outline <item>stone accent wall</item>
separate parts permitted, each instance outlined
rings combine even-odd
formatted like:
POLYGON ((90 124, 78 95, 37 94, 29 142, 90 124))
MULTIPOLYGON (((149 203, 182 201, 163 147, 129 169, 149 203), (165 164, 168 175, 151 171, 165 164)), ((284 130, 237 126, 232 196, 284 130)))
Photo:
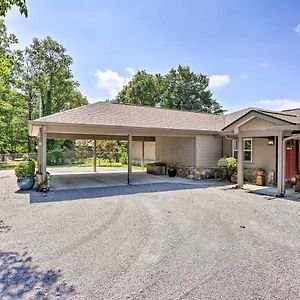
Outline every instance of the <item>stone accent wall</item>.
POLYGON ((223 180, 228 179, 230 178, 232 174, 227 172, 227 170, 216 167, 208 168, 200 167, 196 167, 176 166, 169 166, 175 168, 176 168, 177 174, 178 178, 179 177, 196 180, 211 179, 216 179, 223 180))
MULTIPOLYGON (((179 177, 196 180, 211 179, 225 180, 229 180, 236 181, 234 174, 225 169, 214 167, 210 168, 198 167, 174 166, 169 166, 175 168, 176 168, 178 178, 179 177)), ((246 181, 256 183, 256 172, 259 170, 257 169, 244 168, 244 180, 246 181)), ((276 173, 274 170, 266 171, 266 183, 269 184, 276 185, 276 173)))
MULTIPOLYGON (((256 172, 259 170, 256 168, 244 168, 244 180, 249 182, 253 182, 253 184, 256 180, 256 172)), ((265 179, 267 184, 277 185, 276 184, 276 174, 275 170, 268 170, 267 172, 266 170, 265 179)))

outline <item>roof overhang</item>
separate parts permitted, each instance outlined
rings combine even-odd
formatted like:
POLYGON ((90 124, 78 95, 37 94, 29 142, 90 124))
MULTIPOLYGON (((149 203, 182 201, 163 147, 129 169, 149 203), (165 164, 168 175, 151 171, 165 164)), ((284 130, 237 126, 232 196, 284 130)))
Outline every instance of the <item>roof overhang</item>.
POLYGON ((122 139, 122 137, 127 137, 129 134, 133 136, 140 137, 170 136, 194 137, 196 135, 215 134, 219 133, 218 131, 198 130, 187 130, 168 128, 137 127, 121 126, 96 125, 84 124, 58 123, 56 122, 51 122, 29 121, 29 136, 39 136, 39 129, 43 126, 47 127, 47 134, 48 138, 59 139, 59 138, 70 139, 88 139, 99 138, 105 136, 114 136, 118 139, 122 139))

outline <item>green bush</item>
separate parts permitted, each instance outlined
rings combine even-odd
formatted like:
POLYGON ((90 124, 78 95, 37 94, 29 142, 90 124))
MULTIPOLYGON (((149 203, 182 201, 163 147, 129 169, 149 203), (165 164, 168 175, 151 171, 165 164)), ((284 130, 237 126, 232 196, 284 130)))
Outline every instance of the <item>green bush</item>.
POLYGON ((58 149, 55 149, 48 151, 47 156, 47 164, 50 165, 60 165, 64 163, 64 160, 63 151, 64 150, 56 148, 58 149))
POLYGON ((223 157, 218 160, 217 164, 219 168, 231 170, 231 171, 236 172, 237 168, 237 160, 235 158, 231 157, 223 157))
POLYGON ((122 151, 120 156, 120 160, 121 164, 127 164, 127 152, 122 151))
POLYGON ((17 178, 21 178, 34 177, 35 175, 35 163, 32 159, 28 158, 26 158, 26 159, 20 162, 15 168, 15 174, 17 178))

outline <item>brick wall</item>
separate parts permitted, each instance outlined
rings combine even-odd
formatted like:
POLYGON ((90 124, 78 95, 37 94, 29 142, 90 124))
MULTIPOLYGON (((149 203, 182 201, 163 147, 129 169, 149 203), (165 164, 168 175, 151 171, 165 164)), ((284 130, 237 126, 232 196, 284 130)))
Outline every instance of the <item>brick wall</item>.
POLYGON ((195 139, 192 137, 183 138, 185 137, 156 137, 155 154, 156 152, 156 161, 165 163, 168 165, 193 166, 195 165, 195 139))
POLYGON ((199 135, 195 137, 196 149, 195 157, 196 161, 196 166, 199 167, 216 167, 218 159, 222 157, 222 139, 220 138, 215 137, 211 135, 199 135))

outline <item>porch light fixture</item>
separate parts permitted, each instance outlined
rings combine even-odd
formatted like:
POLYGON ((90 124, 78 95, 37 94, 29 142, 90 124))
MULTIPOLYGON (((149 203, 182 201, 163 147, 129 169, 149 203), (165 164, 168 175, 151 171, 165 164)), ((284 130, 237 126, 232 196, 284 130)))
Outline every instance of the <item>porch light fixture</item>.
POLYGON ((275 142, 274 139, 274 138, 275 137, 271 136, 269 137, 268 138, 268 144, 269 146, 273 146, 275 142))

